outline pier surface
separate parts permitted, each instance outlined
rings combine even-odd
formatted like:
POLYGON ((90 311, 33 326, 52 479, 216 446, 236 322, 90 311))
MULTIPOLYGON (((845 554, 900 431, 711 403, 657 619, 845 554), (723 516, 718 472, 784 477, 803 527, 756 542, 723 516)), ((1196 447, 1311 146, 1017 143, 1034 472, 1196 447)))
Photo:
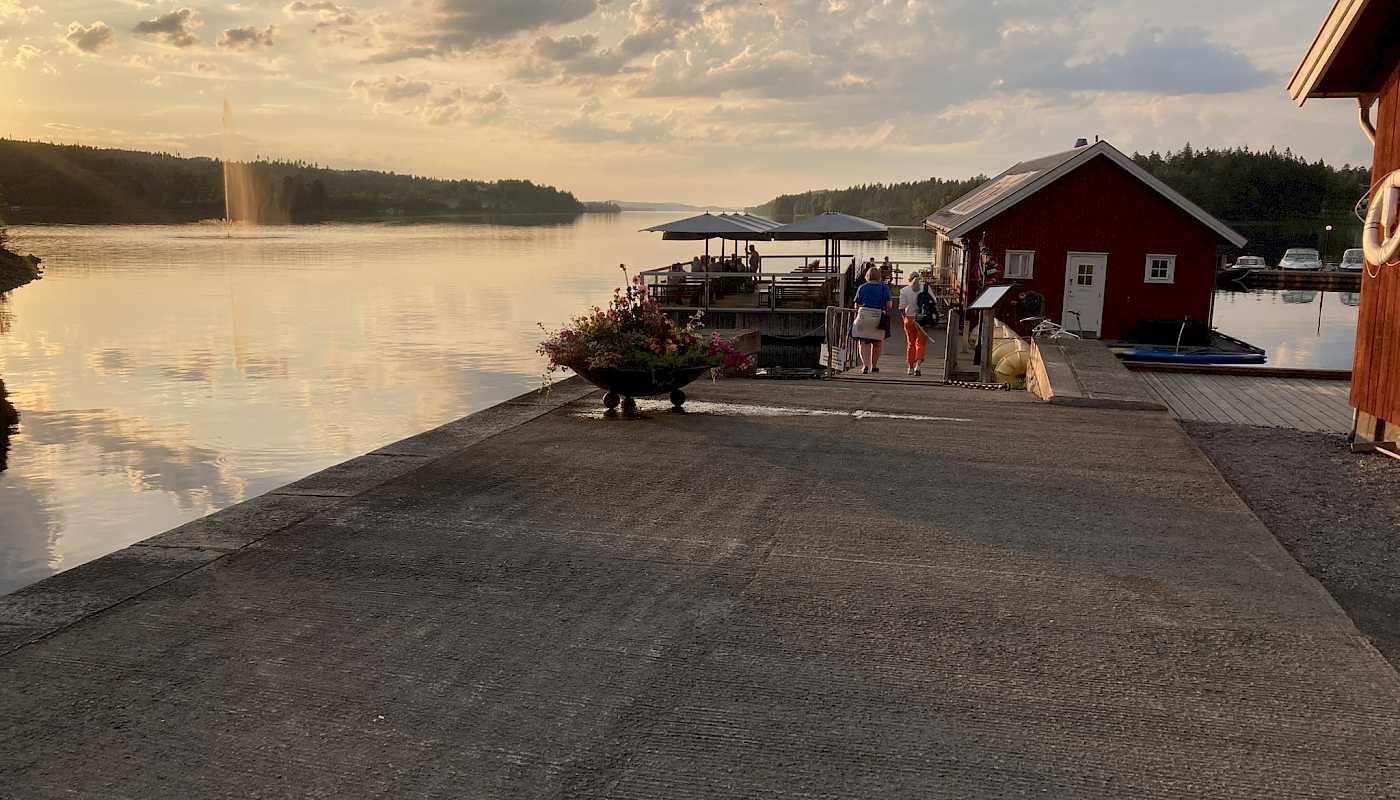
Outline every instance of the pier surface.
POLYGON ((0 600, 0 795, 19 798, 506 797, 594 798, 1400 797, 1400 680, 1320 585, 1303 572, 1165 412, 1053 406, 1018 394, 863 383, 734 381, 694 386, 692 414, 606 421, 575 386, 424 435, 0 600))
POLYGON ((1136 374, 1161 400, 1178 419, 1199 422, 1248 425, 1318 432, 1345 433, 1351 430, 1350 381, 1271 375, 1262 369, 1256 376, 1242 370, 1235 374, 1209 374, 1201 372, 1144 370, 1136 374))

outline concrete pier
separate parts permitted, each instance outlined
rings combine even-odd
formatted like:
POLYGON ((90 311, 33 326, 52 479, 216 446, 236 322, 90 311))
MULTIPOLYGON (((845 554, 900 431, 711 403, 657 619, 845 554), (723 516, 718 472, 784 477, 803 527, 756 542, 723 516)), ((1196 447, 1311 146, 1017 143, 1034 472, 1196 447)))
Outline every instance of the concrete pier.
POLYGON ((547 398, 534 394, 387 448, 0 599, 0 795, 17 798, 504 797, 596 798, 1400 797, 1400 680, 1325 591, 1297 565, 1165 412, 1057 406, 1024 395, 854 382, 726 382, 694 386, 691 414, 603 420, 597 395, 571 381, 547 398))

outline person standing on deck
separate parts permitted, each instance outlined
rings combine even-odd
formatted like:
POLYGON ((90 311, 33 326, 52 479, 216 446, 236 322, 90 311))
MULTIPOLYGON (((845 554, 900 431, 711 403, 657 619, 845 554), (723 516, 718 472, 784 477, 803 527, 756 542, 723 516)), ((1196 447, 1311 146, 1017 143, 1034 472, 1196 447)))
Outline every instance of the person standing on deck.
POLYGON ((923 292, 924 287, 917 273, 911 272, 908 278, 908 284, 900 290, 898 302, 906 338, 906 351, 907 375, 921 376, 921 367, 924 360, 929 337, 921 324, 920 296, 923 292))
POLYGON ((855 299, 856 316, 851 327, 851 338, 857 342, 859 355, 862 362, 862 374, 879 373, 878 364, 883 347, 884 339, 890 335, 890 313, 892 305, 892 292, 888 285, 880 281, 879 269, 872 265, 866 273, 866 280, 857 291, 855 299))
POLYGON ((756 274, 761 271, 761 256, 754 245, 750 244, 748 247, 748 261, 749 271, 756 274))

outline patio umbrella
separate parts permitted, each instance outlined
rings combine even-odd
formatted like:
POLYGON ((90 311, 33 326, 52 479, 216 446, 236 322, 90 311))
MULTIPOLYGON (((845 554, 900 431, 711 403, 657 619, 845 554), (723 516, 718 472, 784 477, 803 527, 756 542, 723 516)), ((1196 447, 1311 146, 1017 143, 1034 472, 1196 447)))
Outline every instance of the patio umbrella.
POLYGON ((738 251, 737 241, 771 241, 771 230, 781 227, 781 224, 766 218, 745 213, 734 213, 732 214, 721 214, 720 216, 745 229, 745 233, 730 235, 726 234, 720 238, 736 240, 735 252, 737 256, 738 251))
POLYGON ((828 264, 833 272, 839 271, 833 260, 839 253, 839 241, 883 241, 889 238, 888 227, 881 223, 838 212, 825 212, 800 221, 774 228, 769 232, 773 240, 825 240, 828 264), (837 243, 837 247, 833 250, 832 243, 837 243))
POLYGON ((769 240, 768 231, 778 227, 778 223, 753 215, 724 213, 716 215, 706 212, 687 218, 646 228, 641 232, 661 232, 664 240, 704 240, 706 244, 706 255, 709 255, 709 240, 713 238, 736 241, 769 240))

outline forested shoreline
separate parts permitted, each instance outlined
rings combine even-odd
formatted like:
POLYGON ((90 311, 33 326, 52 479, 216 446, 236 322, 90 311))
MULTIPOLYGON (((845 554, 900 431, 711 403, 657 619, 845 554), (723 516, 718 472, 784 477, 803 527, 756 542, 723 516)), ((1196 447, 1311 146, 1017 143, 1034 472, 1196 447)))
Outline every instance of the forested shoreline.
MULTIPOLYGON (((1333 258, 1354 241, 1360 226, 1351 210, 1369 189, 1370 173, 1366 167, 1334 167, 1322 161, 1310 162, 1288 150, 1196 149, 1188 145, 1179 150, 1165 153, 1132 154, 1136 163, 1216 217, 1233 226, 1252 240, 1248 249, 1275 260, 1287 246, 1325 246, 1333 258), (1327 224, 1335 226, 1332 235, 1324 233, 1327 224)), ((963 180, 934 179, 890 184, 868 184, 840 190, 819 190, 780 196, 751 210, 776 219, 791 219, 831 210, 872 218, 893 225, 919 225, 929 215, 987 179, 985 175, 963 180)))
MULTIPOLYGON (((12 223, 71 222, 177 222, 224 217, 224 164, 218 159, 7 139, 0 139, 0 195, 6 198, 3 216, 12 223)), ((393 216, 464 216, 506 214, 579 214, 586 209, 572 193, 526 180, 447 180, 369 170, 339 170, 304 162, 260 160, 237 165, 256 202, 249 207, 263 221, 296 223, 393 216)))

